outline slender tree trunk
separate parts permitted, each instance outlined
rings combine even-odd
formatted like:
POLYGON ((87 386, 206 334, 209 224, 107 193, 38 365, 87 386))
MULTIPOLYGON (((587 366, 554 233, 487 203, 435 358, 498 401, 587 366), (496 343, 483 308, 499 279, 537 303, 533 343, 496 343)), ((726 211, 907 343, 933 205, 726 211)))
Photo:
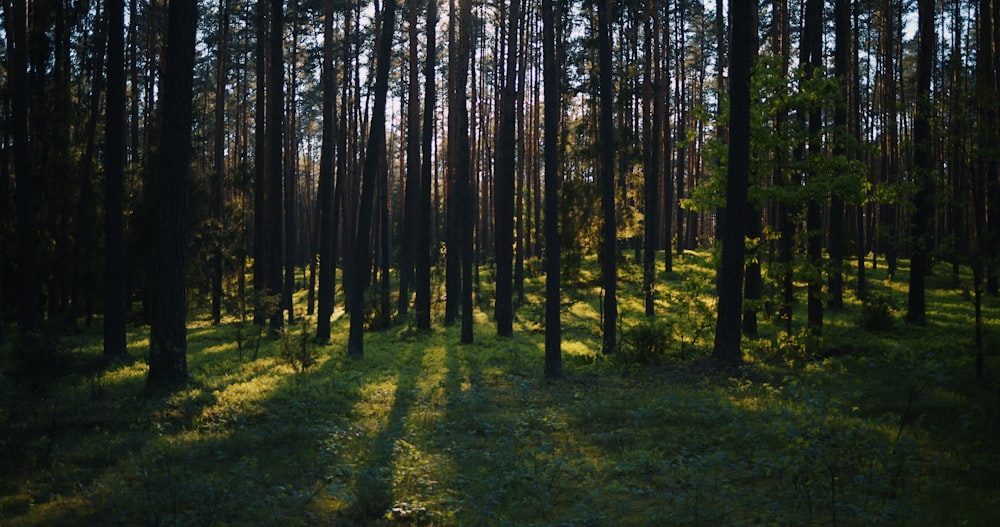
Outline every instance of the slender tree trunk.
POLYGON ((428 0, 426 18, 426 60, 424 72, 425 82, 422 134, 422 151, 419 190, 417 238, 415 264, 415 308, 417 328, 426 330, 431 328, 431 257, 433 233, 431 191, 433 172, 433 162, 432 158, 434 111, 436 104, 436 44, 437 0, 428 0))
MULTIPOLYGON (((850 98, 849 88, 850 82, 849 60, 851 44, 851 0, 836 0, 834 9, 835 29, 834 73, 841 85, 842 100, 837 102, 834 114, 834 127, 847 132, 848 126, 848 105, 850 98)), ((830 234, 828 249, 830 264, 828 281, 829 309, 836 311, 843 310, 843 243, 845 204, 839 191, 833 190, 831 197, 829 226, 830 234)), ((834 156, 844 156, 847 152, 840 141, 834 148, 834 156)))
POLYGON ((213 221, 213 250, 211 266, 211 288, 212 322, 217 325, 221 320, 223 268, 222 229, 223 215, 222 217, 223 201, 222 190, 225 174, 225 115, 225 102, 228 71, 229 7, 229 0, 220 0, 220 32, 217 62, 217 71, 215 101, 215 129, 214 172, 211 187, 211 213, 213 221))
MULTIPOLYGON (((36 268, 37 264, 36 249, 37 245, 35 223, 35 182, 33 152, 34 147, 29 136, 28 119, 27 34, 27 2, 13 1, 12 12, 5 13, 13 30, 8 32, 8 88, 12 102, 11 123, 14 148, 15 200, 18 248, 18 317, 21 333, 37 332, 39 326, 36 268)), ((5 2, 5 8, 12 6, 5 2)))
MULTIPOLYGON (((268 217, 269 237, 267 251, 267 295, 281 295, 283 288, 282 280, 283 246, 282 197, 283 173, 284 81, 283 39, 284 29, 283 0, 269 0, 270 9, 267 84, 267 109, 266 124, 268 163, 268 217)), ((268 314, 270 332, 275 335, 283 329, 284 323, 281 302, 276 302, 272 312, 268 314)))
POLYGON ((254 303, 254 324, 263 327, 270 314, 262 311, 261 301, 263 296, 268 294, 267 264, 269 251, 267 237, 268 213, 266 197, 267 188, 266 181, 267 174, 266 109, 266 56, 267 14, 268 0, 258 0, 257 6, 255 57, 256 93, 255 97, 254 200, 254 272, 253 286, 256 299, 254 303))
POLYGON ((284 309, 287 309, 287 324, 295 324, 296 320, 294 312, 295 269, 298 262, 297 255, 298 249, 296 211, 297 207, 298 153, 296 94, 298 39, 298 28, 297 17, 293 6, 291 35, 292 39, 290 60, 291 64, 288 85, 288 94, 285 98, 286 110, 283 117, 285 125, 284 140, 285 152, 283 157, 284 231, 284 279, 282 291, 284 309))
POLYGON ((126 265, 124 216, 125 142, 125 114, 124 27, 124 0, 107 0, 108 20, 108 60, 107 64, 108 86, 106 115, 104 164, 105 168, 105 292, 104 356, 122 358, 126 356, 126 296, 125 273, 126 265))
POLYGON ((333 232, 335 227, 334 210, 335 197, 334 164, 336 109, 334 55, 333 41, 334 37, 333 24, 334 0, 324 0, 324 16, 323 27, 324 35, 322 73, 323 103, 322 114, 322 141, 320 157, 319 194, 320 221, 319 236, 319 280, 317 326, 317 342, 329 343, 331 331, 330 327, 333 310, 336 285, 336 263, 334 241, 337 235, 333 232))
POLYGON ((559 191, 561 180, 558 155, 561 96, 560 91, 560 67, 556 51, 555 27, 557 18, 553 4, 554 0, 541 0, 543 27, 544 125, 545 217, 544 221, 545 237, 546 306, 545 311, 545 378, 554 379, 562 377, 561 336, 560 242, 559 235, 559 191))
POLYGON ((417 21, 417 0, 409 0, 408 38, 409 42, 408 65, 408 87, 406 127, 406 175, 403 213, 400 226, 399 277, 399 295, 397 309, 399 318, 405 317, 409 309, 410 297, 410 286, 414 276, 414 246, 419 228, 418 203, 420 188, 420 120, 417 21))
POLYGON ((714 344, 713 359, 723 364, 738 364, 742 363, 740 320, 742 309, 742 295, 745 247, 744 243, 745 227, 742 221, 731 221, 747 217, 747 200, 750 153, 750 86, 751 72, 757 49, 756 0, 732 0, 729 15, 731 28, 729 74, 729 93, 730 107, 728 161, 728 173, 726 181, 726 218, 733 219, 725 222, 722 241, 722 259, 719 274, 719 286, 718 319, 714 344))
POLYGON ((456 101, 458 105, 457 127, 457 159, 459 210, 458 235, 460 239, 462 291, 462 315, 461 342, 467 344, 472 343, 473 337, 472 267, 474 257, 473 232, 475 220, 474 199, 471 190, 472 181, 469 128, 467 104, 467 83, 471 42, 473 27, 471 9, 471 0, 460 0, 460 24, 458 70, 456 101))
MULTIPOLYGON (((647 100, 643 103, 647 117, 645 126, 649 126, 645 143, 645 158, 647 166, 644 176, 644 235, 643 286, 645 315, 652 317, 655 313, 655 290, 656 256, 659 237, 659 220, 658 216, 660 191, 662 147, 662 79, 660 71, 661 53, 661 19, 658 2, 646 1, 646 34, 645 95, 647 100)), ((666 250, 669 254, 670 249, 668 241, 666 250)))
MULTIPOLYGON (((807 278, 807 306, 809 327, 812 334, 818 335, 822 332, 823 318, 822 279, 823 266, 822 257, 822 246, 823 230, 821 205, 818 199, 811 197, 806 204, 807 244, 808 259, 812 269, 807 278)), ((822 66, 823 0, 807 0, 803 37, 803 56, 808 58, 804 61, 807 77, 813 78, 822 66)), ((808 115, 808 157, 811 159, 822 155, 822 111, 817 107, 808 115)), ((809 179, 818 179, 819 175, 810 170, 809 179)))
POLYGON ((613 6, 611 0, 598 0, 598 25, 599 53, 598 73, 599 79, 599 127, 601 199, 602 216, 603 220, 601 254, 603 301, 603 329, 602 352, 606 354, 615 353, 617 346, 617 338, 616 334, 618 313, 617 302, 617 236, 615 194, 615 136, 613 114, 614 99, 613 80, 611 18, 613 14, 613 6))
POLYGON ((515 187, 515 97, 517 40, 518 0, 513 0, 509 6, 509 20, 507 34, 506 72, 504 78, 504 85, 500 94, 500 121, 496 144, 496 164, 494 181, 495 219, 496 224, 495 241, 495 252, 497 265, 496 280, 495 316, 497 324, 497 335, 504 337, 512 336, 513 307, 512 302, 512 260, 515 187))
POLYGON ((913 214, 911 221, 911 268, 909 286, 907 321, 922 324, 926 323, 926 279, 930 269, 930 258, 932 239, 933 193, 933 148, 930 123, 934 110, 931 97, 931 79, 936 46, 935 19, 935 0, 918 0, 918 48, 916 78, 916 112, 914 124, 915 165, 914 180, 916 187, 913 214))
POLYGON ((174 0, 169 4, 167 33, 160 92, 161 138, 157 162, 156 181, 157 219, 156 232, 155 279, 153 289, 153 310, 150 331, 150 352, 147 388, 174 388, 184 385, 187 380, 186 341, 186 206, 191 153, 194 52, 198 12, 196 0, 174 0))
POLYGON ((391 51, 395 21, 395 0, 386 0, 383 7, 380 33, 376 46, 377 57, 374 87, 374 104, 364 161, 361 185, 361 201, 359 209, 355 247, 351 276, 350 325, 347 355, 352 358, 363 358, 364 344, 363 338, 365 311, 364 293, 370 281, 371 263, 371 229, 373 221, 374 196, 380 161, 385 149, 385 114, 391 51))

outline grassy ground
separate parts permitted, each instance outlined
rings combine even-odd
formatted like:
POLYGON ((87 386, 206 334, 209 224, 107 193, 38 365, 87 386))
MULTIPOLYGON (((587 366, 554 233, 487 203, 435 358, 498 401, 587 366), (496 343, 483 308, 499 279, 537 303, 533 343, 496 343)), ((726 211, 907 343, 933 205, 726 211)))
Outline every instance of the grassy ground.
MULTIPOLYGON (((622 272, 623 354, 599 357, 599 289, 589 267, 566 290, 563 319, 565 380, 542 380, 542 277, 530 277, 513 339, 497 339, 490 319, 486 269, 473 346, 460 346, 458 327, 418 333, 406 323, 366 335, 366 357, 359 361, 345 359, 347 321, 338 310, 332 345, 319 347, 300 337, 308 322, 291 328, 285 347, 316 359, 304 372, 277 340, 263 339, 260 349, 235 320, 214 328, 199 316, 189 323, 190 387, 169 397, 144 397, 146 330, 130 332, 131 363, 102 364, 99 331, 29 343, 44 362, 33 365, 8 347, 4 349, 0 413, 0 524, 26 525, 993 525, 1000 502, 1000 417, 997 299, 988 299, 986 378, 974 378, 972 305, 963 291, 944 287, 944 267, 929 290, 930 323, 922 328, 897 321, 879 332, 858 328, 860 307, 849 294, 847 310, 828 314, 822 341, 782 333, 765 321, 760 341, 746 341, 748 367, 722 372, 706 360, 712 337, 711 273, 705 254, 688 253, 672 275, 662 275, 657 295, 662 318, 642 325, 638 267, 626 265, 622 272)), ((871 284, 890 301, 905 305, 905 269, 890 283, 876 270, 871 284)))

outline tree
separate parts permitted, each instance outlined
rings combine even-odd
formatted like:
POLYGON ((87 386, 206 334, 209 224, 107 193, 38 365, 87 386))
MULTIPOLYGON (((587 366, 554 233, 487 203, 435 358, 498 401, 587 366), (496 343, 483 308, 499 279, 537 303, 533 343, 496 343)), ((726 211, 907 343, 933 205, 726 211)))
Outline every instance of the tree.
MULTIPOLYGON (((847 136, 848 129, 847 108, 849 100, 849 88, 851 81, 849 56, 851 45, 851 0, 836 0, 834 9, 835 35, 834 72, 840 83, 842 97, 836 104, 834 114, 834 125, 837 133, 847 136)), ((832 310, 843 310, 843 243, 845 204, 840 192, 832 192, 829 215, 829 236, 828 249, 830 261, 828 280, 829 306, 832 310)), ((839 140, 834 149, 834 156, 844 156, 847 150, 843 147, 844 140, 839 140)))
POLYGON ((560 180, 558 150, 559 123, 561 114, 560 79, 560 69, 556 54, 556 38, 555 34, 556 18, 552 0, 542 0, 544 91, 544 160, 545 182, 545 259, 544 263, 546 276, 545 335, 545 359, 544 376, 549 379, 560 378, 562 374, 561 345, 561 313, 559 215, 559 198, 560 180))
POLYGON ((389 70, 395 20, 395 0, 386 0, 381 15, 381 30, 376 45, 377 54, 374 87, 374 103, 364 160, 361 185, 361 201, 359 210, 354 255, 351 274, 350 301, 350 325, 347 355, 352 358, 363 358, 364 344, 363 339, 365 311, 364 293, 370 282, 371 252, 371 231, 373 220, 373 209, 380 159, 384 152, 385 139, 384 135, 386 98, 388 90, 389 70))
POLYGON ((475 218, 471 188, 472 180, 470 152, 469 122, 467 106, 467 85, 473 28, 471 9, 471 0, 460 0, 460 31, 458 49, 458 67, 455 90, 455 102, 457 106, 456 131, 456 160, 458 208, 457 212, 458 220, 457 224, 461 265, 462 324, 460 340, 466 344, 473 343, 473 333, 472 270, 474 250, 473 227, 475 218))
POLYGON ((933 148, 929 122, 935 110, 933 106, 930 92, 933 63, 936 50, 935 17, 935 0, 918 0, 918 47, 916 81, 916 110, 913 133, 915 166, 914 181, 916 188, 913 199, 914 207, 911 222, 911 267, 908 296, 907 321, 919 324, 926 324, 926 280, 930 270, 930 258, 932 238, 931 219, 935 212, 932 199, 933 148))
MULTIPOLYGON (((647 1, 645 5, 646 11, 646 49, 644 89, 645 98, 644 111, 647 115, 645 124, 648 128, 645 144, 644 160, 646 167, 644 175, 644 233, 643 284, 645 315, 654 316, 655 263, 659 236, 659 220, 658 216, 660 191, 662 148, 662 91, 660 39, 662 33, 658 3, 647 1)), ((669 240, 666 245, 669 261, 670 245, 669 240)), ((667 211, 665 215, 669 215, 669 202, 667 211)))
POLYGON ((123 213, 124 203, 125 124, 124 25, 124 0, 107 0, 108 23, 107 98, 104 160, 105 170, 105 285, 104 355, 108 357, 124 357, 126 353, 126 339, 125 234, 123 213))
POLYGON ((408 5, 408 84, 406 134, 406 167, 405 194, 403 206, 403 215, 400 225, 399 280, 398 316, 403 317, 408 312, 410 299, 410 285, 414 276, 414 252, 419 219, 420 173, 421 167, 420 154, 421 150, 420 131, 419 77, 417 25, 417 0, 409 0, 408 5))
POLYGON ((18 303, 20 329, 24 334, 39 330, 36 266, 35 192, 33 146, 29 133, 28 120, 27 33, 28 25, 26 2, 3 2, 9 24, 6 31, 8 40, 8 86, 11 102, 11 124, 14 149, 15 199, 17 226, 18 279, 19 283, 18 303))
MULTIPOLYGON (((267 169, 268 245, 264 256, 267 260, 267 270, 266 295, 280 295, 283 289, 282 276, 282 250, 283 228, 282 215, 283 167, 284 89, 283 33, 284 29, 283 0, 270 0, 269 32, 270 38, 268 52, 266 119, 267 169)), ((272 334, 276 334, 281 331, 284 325, 281 302, 275 304, 273 313, 269 313, 269 327, 272 334)))
POLYGON ((319 183, 320 232, 319 255, 320 264, 319 291, 317 321, 317 340, 323 344, 330 340, 330 324, 334 306, 334 299, 336 284, 336 263, 334 242, 336 234, 334 230, 335 220, 335 202, 334 161, 336 110, 334 56, 333 40, 334 36, 333 25, 334 0, 324 0, 322 89, 323 93, 323 115, 319 183))
POLYGON ((221 322, 222 288, 224 260, 222 245, 223 203, 222 189, 225 176, 226 98, 226 91, 228 71, 229 9, 229 0, 220 0, 219 13, 219 43, 217 55, 215 106, 215 121, 214 170, 211 185, 211 210, 213 230, 213 249, 211 257, 211 289, 212 321, 216 326, 221 322))
MULTIPOLYGON (((821 332, 823 323, 822 277, 822 237, 823 230, 821 204, 814 191, 806 204, 807 255, 811 269, 807 276, 807 304, 808 322, 811 333, 818 336, 821 332)), ((806 0, 804 27, 802 33, 802 61, 807 80, 817 79, 823 64, 822 50, 823 26, 823 0, 806 0)), ((822 134, 823 119, 822 110, 818 104, 810 109, 808 117, 808 151, 800 150, 808 159, 802 158, 809 163, 823 155, 822 134)), ((819 175, 813 170, 807 183, 813 184, 814 188, 820 184, 819 175)), ((804 114, 800 114, 804 120, 804 114)))
MULTIPOLYGON (((729 55, 729 102, 730 108, 728 158, 728 167, 726 181, 726 218, 746 218, 750 153, 750 86, 751 72, 757 49, 756 0, 736 0, 731 2, 729 15, 731 28, 729 55)), ((718 318, 712 359, 725 364, 738 364, 742 362, 740 343, 741 329, 742 295, 745 247, 744 243, 745 227, 743 221, 725 221, 722 233, 722 257, 718 279, 719 300, 718 305, 718 318)))
POLYGON ((419 209, 415 264, 415 309, 417 327, 425 330, 430 329, 431 315, 431 288, 430 284, 431 268, 432 212, 431 191, 433 172, 432 158, 434 111, 436 104, 436 86, 435 82, 436 60, 436 44, 437 0, 428 0, 426 18, 426 36, 425 83, 422 131, 420 183, 418 205, 419 209))
POLYGON ((262 311, 262 297, 267 294, 269 285, 267 268, 268 256, 267 246, 268 240, 267 232, 268 218, 266 195, 267 191, 266 178, 267 157, 266 128, 265 114, 267 110, 265 94, 266 86, 266 54, 267 16, 268 0, 258 0, 255 37, 255 58, 256 92, 254 119, 255 139, 254 156, 254 274, 253 285, 256 298, 254 316, 256 326, 264 326, 270 314, 262 311))
POLYGON ((613 11, 613 6, 610 0, 599 0, 598 5, 598 27, 599 53, 598 66, 600 107, 599 112, 599 127, 601 199, 602 216, 603 220, 601 254, 601 280, 603 291, 603 329, 602 352, 608 354, 616 352, 617 298, 617 236, 615 194, 615 137, 613 113, 614 99, 612 61, 611 19, 613 11))
POLYGON ((150 352, 147 388, 178 388, 187 382, 186 339, 186 229, 187 189, 190 170, 194 55, 198 10, 196 0, 175 0, 170 3, 160 91, 161 134, 156 173, 156 208, 157 212, 152 317, 150 328, 150 352))
POLYGON ((495 315, 498 336, 512 337, 513 305, 512 298, 514 227, 515 173, 515 87, 517 71, 517 42, 518 0, 513 0, 509 6, 509 17, 505 63, 506 67, 500 99, 499 129, 496 141, 496 165, 494 177, 495 223, 495 254, 497 263, 496 282, 495 315))

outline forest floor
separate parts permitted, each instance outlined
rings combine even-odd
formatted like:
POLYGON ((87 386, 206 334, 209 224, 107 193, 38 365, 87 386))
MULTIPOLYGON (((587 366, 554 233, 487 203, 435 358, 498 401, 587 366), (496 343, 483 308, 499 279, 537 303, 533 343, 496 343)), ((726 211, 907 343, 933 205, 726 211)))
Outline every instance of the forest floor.
MULTIPOLYGON (((930 282, 927 326, 905 324, 906 267, 888 282, 883 265, 868 274, 880 301, 865 309, 847 291, 844 311, 827 313, 822 340, 778 331, 779 322, 762 319, 760 340, 745 340, 746 367, 722 370, 707 360, 713 334, 712 272, 707 253, 689 253, 660 278, 657 293, 659 316, 654 323, 643 322, 639 266, 626 263, 621 273, 622 353, 600 356, 599 289, 592 261, 564 288, 563 343, 565 379, 543 380, 543 276, 530 273, 512 339, 498 339, 491 318, 490 270, 484 268, 473 345, 460 345, 458 326, 419 332, 407 321, 367 335, 363 360, 345 358, 347 319, 337 310, 331 345, 314 345, 308 321, 291 327, 286 339, 255 338, 248 326, 230 318, 213 327, 197 308, 189 324, 189 386, 170 396, 144 396, 148 327, 129 332, 130 362, 103 364, 99 329, 4 347, 0 366, 0 524, 11 525, 861 525, 994 525, 1000 508, 1000 300, 986 298, 986 369, 983 378, 975 377, 973 307, 968 290, 950 288, 948 269, 941 265, 930 282), (879 307, 892 308, 889 319, 878 319, 879 307)), ((804 325, 804 305, 795 314, 796 328, 804 325)))

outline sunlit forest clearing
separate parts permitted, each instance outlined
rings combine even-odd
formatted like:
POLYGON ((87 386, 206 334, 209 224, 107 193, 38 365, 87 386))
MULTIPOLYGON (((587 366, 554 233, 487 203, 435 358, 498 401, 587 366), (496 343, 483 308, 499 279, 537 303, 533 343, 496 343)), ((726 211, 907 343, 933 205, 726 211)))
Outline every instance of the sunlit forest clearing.
MULTIPOLYGON (((785 335, 768 322, 761 325, 761 339, 745 343, 745 367, 722 369, 710 362, 711 323, 714 285, 710 254, 688 252, 657 286, 663 324, 652 330, 641 311, 640 268, 627 260, 621 267, 621 353, 600 355, 599 291, 593 259, 566 289, 563 313, 564 380, 543 380, 542 278, 531 271, 526 282, 527 303, 518 309, 514 338, 496 338, 484 305, 476 308, 475 344, 459 344, 459 325, 419 332, 410 323, 367 334, 364 359, 346 358, 347 319, 337 311, 331 345, 315 345, 309 318, 289 327, 285 339, 258 338, 233 318, 213 327, 205 310, 194 310, 189 326, 190 383, 172 395, 145 395, 147 328, 128 332, 131 361, 103 363, 99 330, 38 341, 30 356, 3 353, 0 521, 14 525, 991 525, 1000 504, 998 369, 995 356, 1000 320, 988 318, 986 375, 974 377, 972 307, 968 294, 932 277, 928 291, 934 321, 922 327, 903 322, 898 309, 870 331, 861 327, 873 308, 854 304, 830 315, 822 339, 785 335), (642 344, 643 330, 667 336, 656 350, 642 344)), ((905 298, 905 260, 894 281, 885 281, 884 266, 870 275, 872 289, 892 307, 905 298)), ((987 311, 996 314, 997 298, 987 298, 987 311)))

